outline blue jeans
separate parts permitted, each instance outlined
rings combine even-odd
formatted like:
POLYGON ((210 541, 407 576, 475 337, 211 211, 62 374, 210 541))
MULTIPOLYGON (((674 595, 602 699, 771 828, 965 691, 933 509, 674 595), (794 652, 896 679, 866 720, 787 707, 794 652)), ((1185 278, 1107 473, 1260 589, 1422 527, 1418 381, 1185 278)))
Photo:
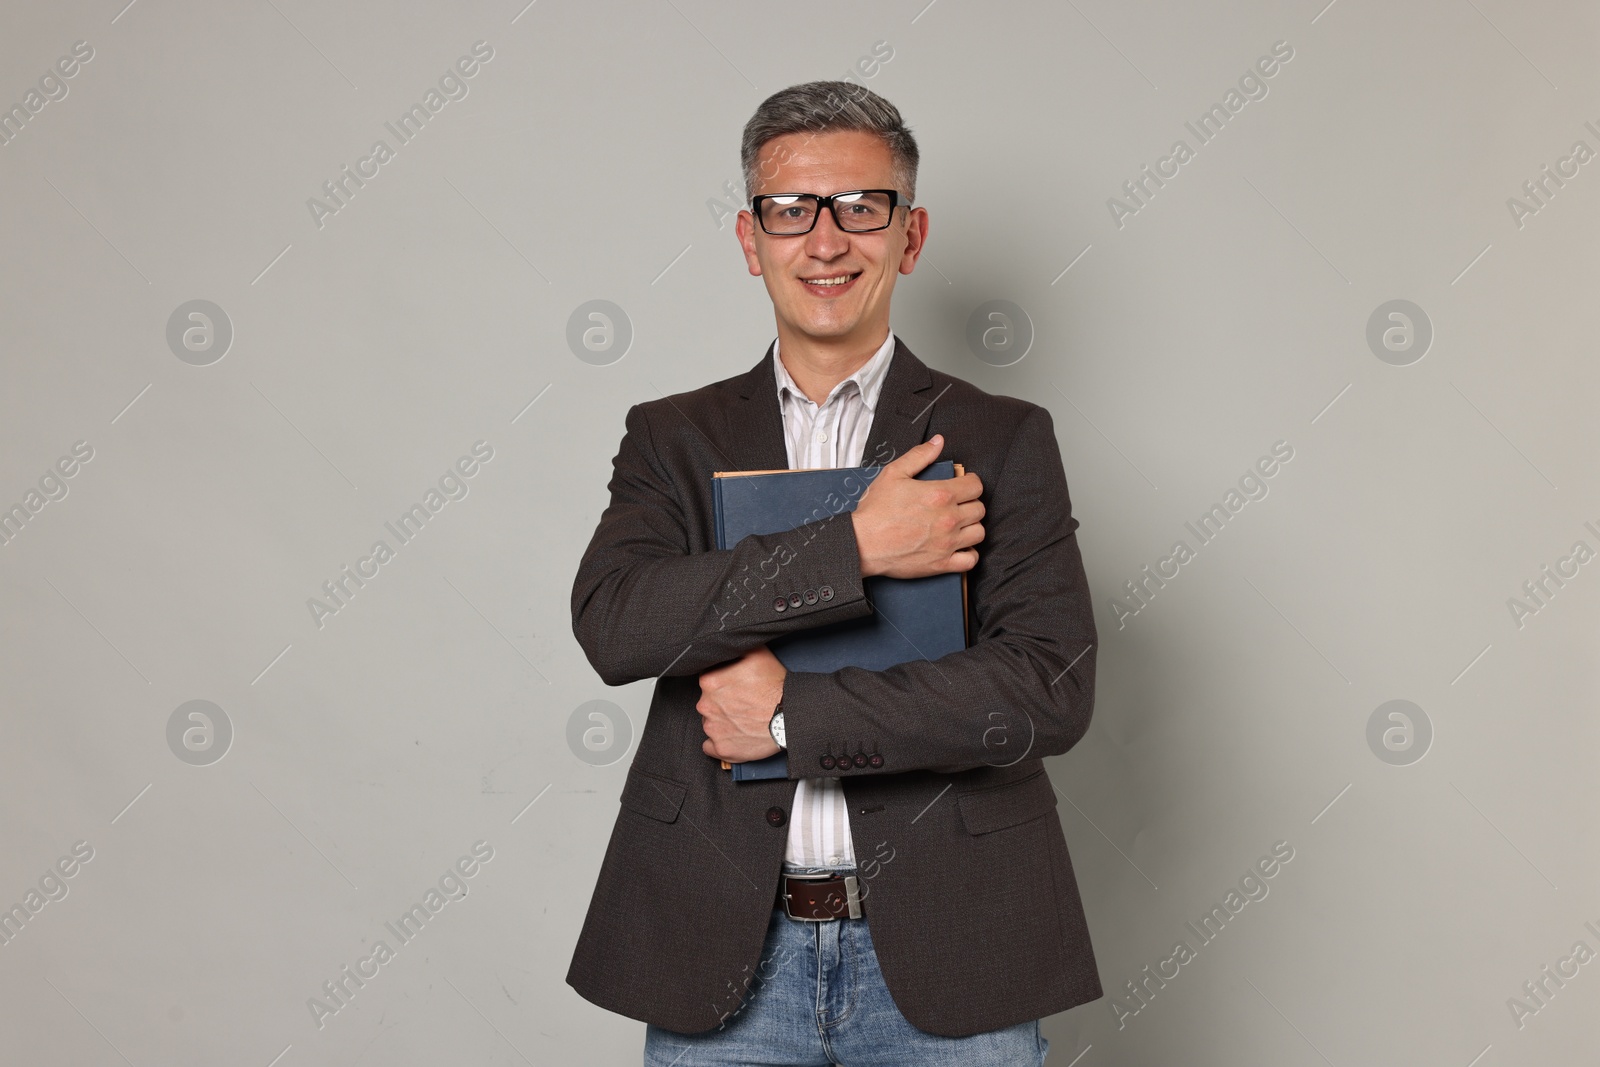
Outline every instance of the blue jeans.
POLYGON ((781 907, 772 910, 759 967, 740 1004, 730 996, 722 1026, 700 1034, 684 1035, 647 1024, 644 1067, 712 1067, 716 1065, 781 1065, 793 1067, 1041 1067, 1048 1047, 1037 1020, 962 1038, 942 1037, 917 1029, 904 1018, 892 1000, 880 971, 866 918, 808 922, 791 919, 781 907))

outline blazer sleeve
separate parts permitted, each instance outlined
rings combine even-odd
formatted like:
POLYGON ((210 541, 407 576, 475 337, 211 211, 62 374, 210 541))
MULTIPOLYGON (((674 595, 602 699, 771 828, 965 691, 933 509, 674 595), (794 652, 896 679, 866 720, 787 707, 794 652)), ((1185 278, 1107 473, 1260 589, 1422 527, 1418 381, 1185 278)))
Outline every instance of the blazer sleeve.
POLYGON ((972 645, 933 661, 915 660, 876 672, 850 666, 831 673, 789 673, 783 688, 789 778, 891 773, 920 769, 949 773, 1067 752, 1087 731, 1093 704, 1097 634, 1059 449, 1049 410, 1036 406, 1022 418, 996 481, 985 486, 985 540, 979 544, 980 562, 968 575, 977 629, 972 645), (822 768, 821 756, 876 751, 884 757, 881 766, 822 768))
POLYGON ((748 536, 730 549, 695 552, 682 495, 656 450, 645 405, 635 405, 626 413, 626 429, 609 483, 610 501, 581 560, 572 590, 573 631, 589 662, 607 685, 623 685, 643 678, 696 675, 783 634, 871 613, 865 596, 853 523, 848 513, 827 516, 786 533, 748 536), (788 595, 827 588, 829 595, 813 604, 788 605, 788 595), (779 596, 786 598, 784 610, 774 608, 779 596))

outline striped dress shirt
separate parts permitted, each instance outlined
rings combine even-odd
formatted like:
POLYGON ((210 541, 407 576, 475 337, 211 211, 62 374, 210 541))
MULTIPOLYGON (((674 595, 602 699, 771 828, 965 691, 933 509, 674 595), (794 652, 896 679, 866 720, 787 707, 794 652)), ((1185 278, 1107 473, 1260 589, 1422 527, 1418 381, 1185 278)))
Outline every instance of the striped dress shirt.
MULTIPOLYGON (((836 385, 820 406, 806 396, 789 375, 774 342, 774 368, 790 469, 827 468, 861 465, 879 394, 893 354, 895 338, 891 330, 880 348, 860 369, 836 385)), ((854 867, 855 859, 843 787, 838 777, 798 778, 785 854, 786 867, 854 867)))

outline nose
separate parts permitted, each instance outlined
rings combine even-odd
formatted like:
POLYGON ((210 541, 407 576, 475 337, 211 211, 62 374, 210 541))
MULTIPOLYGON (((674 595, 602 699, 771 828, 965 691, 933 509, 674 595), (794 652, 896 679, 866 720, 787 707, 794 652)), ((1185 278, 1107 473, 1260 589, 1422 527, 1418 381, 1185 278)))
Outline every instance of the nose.
POLYGON ((831 210, 824 210, 820 214, 813 229, 806 235, 805 251, 812 258, 827 261, 838 257, 848 250, 850 235, 839 229, 831 210))

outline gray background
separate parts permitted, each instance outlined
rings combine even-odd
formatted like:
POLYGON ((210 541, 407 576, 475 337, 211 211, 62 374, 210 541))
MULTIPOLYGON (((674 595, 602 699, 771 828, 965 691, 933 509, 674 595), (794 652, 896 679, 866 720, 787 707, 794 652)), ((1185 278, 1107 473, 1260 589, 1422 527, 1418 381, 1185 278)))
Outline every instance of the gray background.
POLYGON ((1600 1041, 1600 963, 1590 962, 1519 1028, 1507 1001, 1600 928, 1595 826, 1596 562, 1518 624, 1507 602, 1581 540, 1600 550, 1593 350, 1597 161, 1518 225, 1506 201, 1600 126, 1594 7, 1571 2, 1028 3, 740 4, 702 0, 421 4, 12 2, 0 33, 0 103, 18 102, 79 39, 95 54, 0 152, 5 394, 0 411, 0 507, 19 503, 79 440, 94 454, 3 548, 0 906, 21 901, 80 840, 94 853, 0 952, 5 1062, 67 1064, 638 1063, 644 1026, 584 1003, 563 982, 651 685, 606 689, 570 636, 569 582, 599 513, 627 406, 747 370, 774 334, 770 305, 708 202, 738 195, 737 134, 762 97, 795 81, 843 76, 881 40, 893 57, 856 78, 898 103, 925 152, 917 199, 932 213, 929 253, 900 287, 893 327, 930 365, 1053 411, 1102 634, 1098 701, 1088 736, 1050 764, 1108 998, 1046 1020, 1052 1065, 1571 1064, 1600 1041), (1279 40, 1295 54, 1225 129, 1120 228, 1106 205, 1279 40), (455 99, 319 229, 306 205, 480 39, 495 51, 455 99), (466 888, 319 1030, 308 1004, 477 842, 495 850, 466 888), (1119 1022, 1110 998, 1157 961, 1279 840, 1295 857, 1143 1010, 1119 1022), (1121 629, 1112 600, 1281 439, 1295 456, 1121 629), (995 367, 966 346, 968 317, 996 298, 1024 308, 1035 336, 1024 360, 995 367), (1423 359, 1396 367, 1368 348, 1367 319, 1394 298, 1423 308, 1435 335, 1423 359), (599 366, 568 349, 567 318, 589 299, 615 301, 635 332, 624 357, 599 366), (196 367, 168 347, 168 318, 197 298, 220 306, 234 333, 224 357, 196 367), (480 440, 494 453, 410 545, 384 531, 480 440), (319 629, 306 601, 382 537, 396 556, 319 629), (1366 732, 1376 708, 1411 700, 1433 731, 1387 762, 1366 732), (184 761, 167 725, 193 699, 220 707, 233 733, 184 761), (590 700, 612 700, 625 717, 599 754, 568 741, 573 717, 590 700))

